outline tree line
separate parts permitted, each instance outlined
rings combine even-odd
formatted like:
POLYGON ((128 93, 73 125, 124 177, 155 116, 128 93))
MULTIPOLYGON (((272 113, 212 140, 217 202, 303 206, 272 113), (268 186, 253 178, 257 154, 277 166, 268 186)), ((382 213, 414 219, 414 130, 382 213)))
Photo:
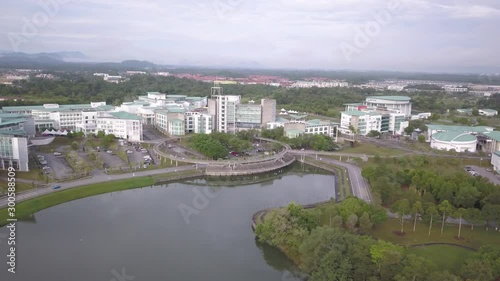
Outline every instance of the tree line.
POLYGON ((441 270, 429 261, 413 254, 407 248, 382 240, 376 240, 367 235, 373 226, 385 220, 385 211, 370 205, 356 198, 351 197, 336 205, 331 204, 326 207, 334 210, 334 218, 330 217, 330 224, 320 224, 322 212, 317 209, 310 211, 295 203, 291 203, 285 208, 280 209, 265 217, 265 221, 256 227, 256 235, 259 241, 269 244, 278 248, 294 261, 302 270, 310 275, 309 281, 353 281, 364 280, 375 281, 382 280, 405 281, 457 281, 461 280, 474 281, 492 281, 500 275, 500 250, 485 246, 466 260, 459 272, 453 273, 441 270))
POLYGON ((453 166, 448 170, 439 167, 446 167, 447 162, 455 162, 460 160, 454 159, 432 159, 422 156, 387 159, 376 158, 377 164, 366 166, 361 173, 370 183, 375 197, 379 199, 381 204, 389 208, 400 217, 402 228, 404 216, 411 216, 414 220, 421 219, 430 223, 429 231, 431 231, 432 224, 440 215, 443 225, 447 218, 454 218, 458 220, 461 227, 462 220, 466 220, 473 227, 478 224, 486 225, 498 222, 500 218, 500 190, 487 179, 480 177, 473 177, 461 169, 457 170, 460 165, 453 166))

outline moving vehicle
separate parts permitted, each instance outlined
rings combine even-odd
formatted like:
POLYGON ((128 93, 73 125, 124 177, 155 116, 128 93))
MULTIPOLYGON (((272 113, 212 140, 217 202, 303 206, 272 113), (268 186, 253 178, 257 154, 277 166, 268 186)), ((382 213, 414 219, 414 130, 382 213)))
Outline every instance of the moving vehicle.
POLYGON ((63 154, 59 152, 54 152, 53 156, 54 155, 55 156, 59 156, 63 154))
POLYGON ((51 188, 53 189, 58 189, 62 187, 60 185, 56 185, 51 188))

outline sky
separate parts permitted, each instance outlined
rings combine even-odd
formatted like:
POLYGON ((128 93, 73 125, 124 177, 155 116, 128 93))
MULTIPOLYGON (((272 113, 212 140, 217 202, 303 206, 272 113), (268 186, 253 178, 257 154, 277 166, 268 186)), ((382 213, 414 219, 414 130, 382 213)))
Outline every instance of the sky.
POLYGON ((388 70, 399 71, 447 72, 500 72, 500 1, 494 0, 251 0, 3 0, 0 22, 0 51, 39 52, 80 51, 93 61, 120 61, 128 59, 147 60, 158 64, 207 66, 312 69, 388 70))

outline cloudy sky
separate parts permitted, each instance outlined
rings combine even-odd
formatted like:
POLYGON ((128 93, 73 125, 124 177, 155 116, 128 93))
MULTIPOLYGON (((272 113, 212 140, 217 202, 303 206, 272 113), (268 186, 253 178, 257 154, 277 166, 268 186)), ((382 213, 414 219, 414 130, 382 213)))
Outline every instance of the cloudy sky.
POLYGON ((148 60, 156 63, 210 66, 247 66, 267 68, 392 70, 446 72, 500 72, 500 1, 494 0, 141 0, 3 0, 0 22, 0 51, 42 52, 63 51, 81 51, 94 61, 120 61, 126 59, 148 60))

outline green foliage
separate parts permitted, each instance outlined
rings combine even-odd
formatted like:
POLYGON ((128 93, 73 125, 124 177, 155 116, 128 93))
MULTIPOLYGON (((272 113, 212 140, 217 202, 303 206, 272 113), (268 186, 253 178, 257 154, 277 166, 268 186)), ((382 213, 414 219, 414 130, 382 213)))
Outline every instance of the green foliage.
POLYGON ((418 135, 418 142, 421 143, 425 143, 426 139, 424 135, 418 135))
POLYGON ((191 137, 189 141, 194 148, 208 157, 215 159, 223 158, 228 155, 228 151, 220 141, 212 135, 200 134, 196 134, 191 137))
POLYGON ((71 148, 74 150, 77 150, 78 148, 78 143, 75 141, 74 140, 71 144, 71 148))
POLYGON ((369 132, 368 132, 367 136, 369 137, 373 137, 378 138, 382 135, 381 134, 379 131, 373 130, 369 132))
MULTIPOLYGON (((474 221, 478 223, 485 219, 493 221, 500 216, 500 192, 487 180, 477 177, 472 177, 461 170, 456 171, 460 164, 448 172, 440 172, 445 161, 451 160, 439 160, 431 162, 428 158, 421 156, 415 156, 408 159, 402 158, 395 159, 396 163, 392 163, 388 166, 389 159, 379 159, 378 163, 365 167, 362 172, 363 176, 368 179, 374 192, 380 194, 383 205, 390 206, 400 199, 407 199, 411 206, 417 201, 424 203, 439 204, 446 200, 453 208, 476 209, 481 210, 480 216, 477 211, 473 211, 476 218, 474 221)), ((424 219, 429 220, 430 215, 424 214, 424 219)), ((446 217, 455 213, 446 212, 446 217)))
POLYGON ((461 276, 466 280, 470 280, 493 281, 500 277, 500 250, 487 246, 482 246, 480 250, 467 260, 461 270, 461 276))

